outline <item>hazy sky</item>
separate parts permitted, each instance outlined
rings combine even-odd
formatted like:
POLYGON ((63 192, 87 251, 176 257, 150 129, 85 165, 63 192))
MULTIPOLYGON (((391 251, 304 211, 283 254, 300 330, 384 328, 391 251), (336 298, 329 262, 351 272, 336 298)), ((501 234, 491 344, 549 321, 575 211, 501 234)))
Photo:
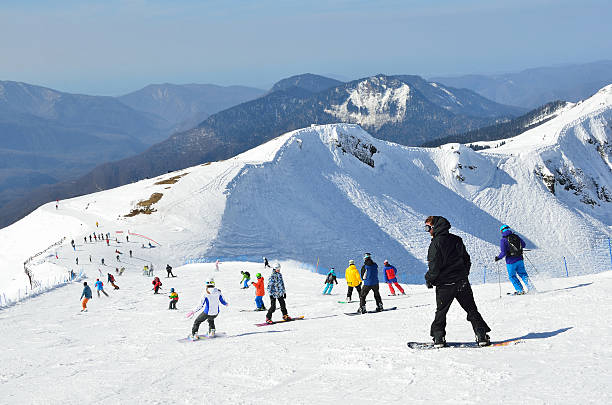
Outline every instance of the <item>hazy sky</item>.
POLYGON ((431 75, 473 73, 510 72, 532 67, 612 59, 612 0, 370 0, 295 0, 276 1, 264 0, 18 0, 1 0, 0 5, 0 80, 13 80, 48 86, 62 91, 110 95, 127 93, 151 83, 189 83, 242 84, 265 88, 284 77, 307 72, 352 79, 378 73, 431 75))

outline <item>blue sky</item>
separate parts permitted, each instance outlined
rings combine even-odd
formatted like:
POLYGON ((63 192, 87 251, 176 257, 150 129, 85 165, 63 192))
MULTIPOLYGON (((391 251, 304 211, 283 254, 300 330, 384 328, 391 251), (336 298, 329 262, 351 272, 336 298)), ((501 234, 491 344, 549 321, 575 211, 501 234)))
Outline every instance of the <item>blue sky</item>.
POLYGON ((612 2, 601 0, 516 0, 512 1, 480 0, 389 0, 369 1, 329 0, 325 1, 207 0, 48 0, 0 1, 0 80, 13 80, 48 86, 63 91, 110 95, 127 93, 150 83, 190 83, 241 84, 264 88, 284 77, 307 72, 352 79, 378 73, 433 75, 512 72, 532 67, 612 59, 612 2))

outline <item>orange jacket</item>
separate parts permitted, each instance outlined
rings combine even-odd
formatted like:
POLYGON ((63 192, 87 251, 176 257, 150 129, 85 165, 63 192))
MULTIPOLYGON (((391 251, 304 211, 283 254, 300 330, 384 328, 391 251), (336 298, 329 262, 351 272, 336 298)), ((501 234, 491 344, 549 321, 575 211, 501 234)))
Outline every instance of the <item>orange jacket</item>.
POLYGON ((252 283, 256 288, 256 296, 264 296, 265 294, 264 282, 264 278, 262 277, 263 278, 259 278, 257 282, 252 282, 252 283))

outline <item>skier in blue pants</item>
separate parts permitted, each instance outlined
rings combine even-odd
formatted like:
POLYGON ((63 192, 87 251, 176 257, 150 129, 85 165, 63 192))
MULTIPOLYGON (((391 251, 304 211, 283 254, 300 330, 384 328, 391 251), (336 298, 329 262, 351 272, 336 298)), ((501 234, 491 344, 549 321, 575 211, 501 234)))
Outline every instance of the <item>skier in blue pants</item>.
POLYGON ((337 279, 335 273, 335 269, 332 267, 326 278, 325 282, 326 286, 323 292, 323 295, 330 295, 332 291, 334 281, 337 285, 338 284, 337 279))
POLYGON ((502 235, 500 242, 500 252, 495 258, 496 262, 505 257, 508 274, 509 278, 515 289, 515 295, 519 295, 526 294, 519 279, 519 276, 529 291, 537 291, 531 282, 524 266, 523 251, 525 244, 524 240, 517 235, 513 233, 508 225, 503 225, 499 228, 502 235))

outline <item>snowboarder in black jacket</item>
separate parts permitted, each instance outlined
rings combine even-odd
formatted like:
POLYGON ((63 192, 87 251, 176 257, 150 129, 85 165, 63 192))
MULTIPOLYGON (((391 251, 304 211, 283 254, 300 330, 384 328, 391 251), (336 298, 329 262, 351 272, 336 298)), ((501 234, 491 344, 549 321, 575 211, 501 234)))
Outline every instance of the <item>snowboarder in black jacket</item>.
POLYGON ((436 285, 436 311, 435 318, 431 326, 430 334, 433 338, 435 347, 444 347, 446 343, 445 339, 446 315, 455 297, 467 314, 467 320, 471 322, 475 333, 477 342, 481 347, 490 344, 490 340, 487 334, 490 330, 477 308, 468 278, 471 265, 471 260, 462 240, 459 236, 449 233, 451 226, 446 218, 439 216, 430 216, 425 221, 425 228, 432 237, 427 256, 429 270, 425 275, 426 284, 429 289, 436 285))

